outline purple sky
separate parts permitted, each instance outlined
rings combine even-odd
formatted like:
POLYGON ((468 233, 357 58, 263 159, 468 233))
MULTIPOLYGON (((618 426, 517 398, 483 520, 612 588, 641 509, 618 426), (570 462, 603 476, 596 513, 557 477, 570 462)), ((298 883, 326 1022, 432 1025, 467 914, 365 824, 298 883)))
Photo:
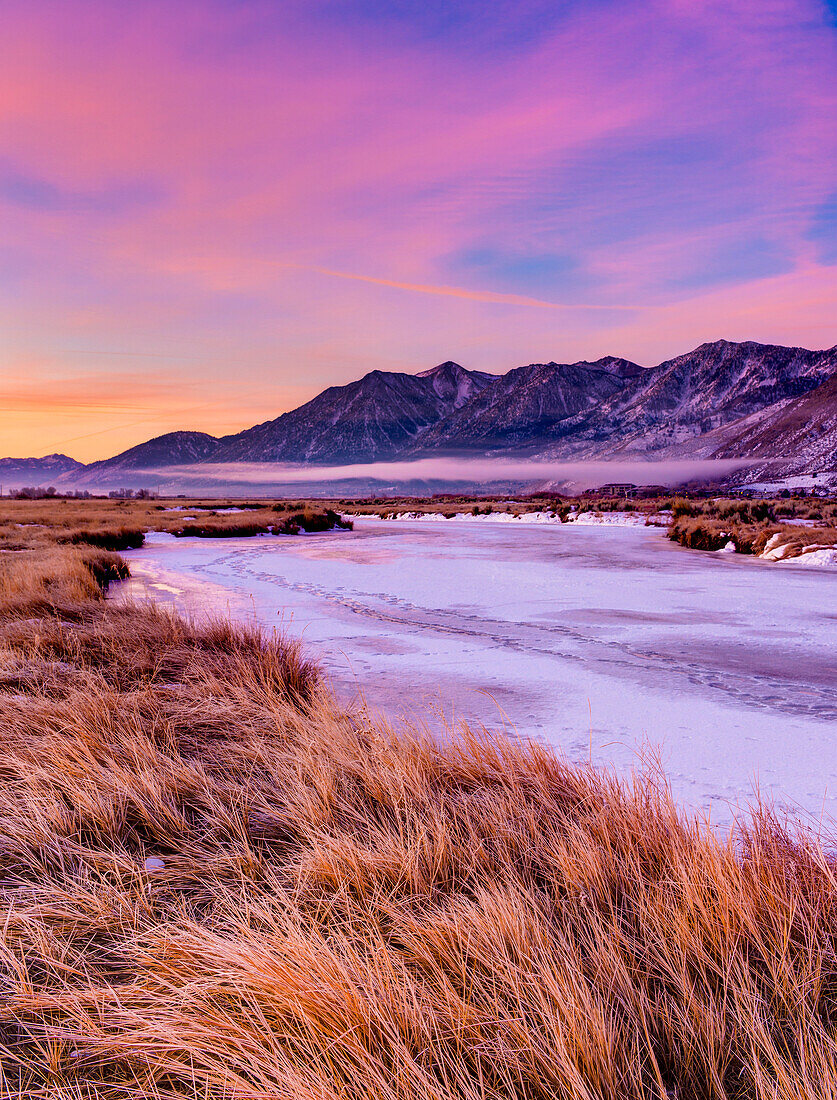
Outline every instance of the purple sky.
POLYGON ((419 371, 451 357, 469 367, 498 371, 527 362, 625 355, 647 365, 718 337, 825 347, 837 343, 837 18, 822 0, 608 0, 433 3, 338 0, 109 2, 86 0, 0 0, 0 352, 3 408, 0 454, 29 454, 60 450, 91 460, 179 426, 224 434, 263 420, 373 368, 419 371))

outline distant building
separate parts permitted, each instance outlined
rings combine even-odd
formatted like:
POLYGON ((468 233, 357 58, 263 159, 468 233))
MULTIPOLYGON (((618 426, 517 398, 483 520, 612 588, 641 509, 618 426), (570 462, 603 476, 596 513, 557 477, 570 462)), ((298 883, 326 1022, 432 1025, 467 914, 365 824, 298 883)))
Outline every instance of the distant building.
POLYGON ((637 492, 637 485, 629 483, 608 483, 598 488, 595 492, 602 495, 623 497, 626 499, 636 496, 637 492))
POLYGON ((643 485, 636 488, 635 496, 642 498, 653 498, 670 496, 672 492, 672 488, 664 485, 643 485))

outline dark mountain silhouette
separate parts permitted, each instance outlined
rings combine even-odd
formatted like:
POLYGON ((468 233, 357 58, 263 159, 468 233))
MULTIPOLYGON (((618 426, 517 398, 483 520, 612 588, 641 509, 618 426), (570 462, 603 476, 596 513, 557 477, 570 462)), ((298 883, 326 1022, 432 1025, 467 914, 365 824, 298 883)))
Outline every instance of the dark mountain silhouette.
POLYGON ((85 475, 94 477, 103 473, 114 474, 120 471, 150 470, 159 467, 194 464, 211 458, 219 444, 216 438, 205 433, 190 431, 175 431, 157 437, 129 449, 109 459, 93 463, 85 467, 85 475))
POLYGON ((495 376, 465 369, 453 362, 446 362, 419 375, 373 371, 357 381, 344 386, 329 388, 304 405, 275 419, 222 440, 214 461, 263 461, 322 465, 364 463, 397 458, 425 430, 464 405, 485 387, 494 383, 495 376))

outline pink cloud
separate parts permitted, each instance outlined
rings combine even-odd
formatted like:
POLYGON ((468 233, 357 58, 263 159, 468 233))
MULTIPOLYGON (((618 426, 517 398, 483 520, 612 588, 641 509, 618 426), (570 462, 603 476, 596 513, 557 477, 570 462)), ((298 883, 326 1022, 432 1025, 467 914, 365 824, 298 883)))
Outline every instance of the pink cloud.
MULTIPOLYGON (((30 355, 80 343, 131 353, 168 355, 178 378, 222 390, 231 376, 243 390, 305 396, 376 366, 422 367, 451 356, 493 370, 540 358, 590 357, 603 349, 649 362, 717 334, 828 344, 834 271, 823 264, 807 232, 814 212, 830 195, 835 157, 835 40, 814 0, 676 0, 577 6, 519 49, 497 58, 410 36, 371 35, 359 24, 310 21, 308 5, 108 4, 100 0, 12 0, 5 5, 0 49, 0 212, 12 294, 2 312, 14 353, 30 355), (725 246, 757 240, 787 266, 781 273, 756 270, 725 279, 723 289, 688 282, 725 246), (503 283, 502 256, 567 255, 569 276, 553 285, 503 283), (107 209, 106 195, 136 185, 158 198, 107 209), (494 269, 467 270, 459 258, 479 249, 499 258, 494 269), (250 33, 247 21, 279 11, 269 34, 250 33), (2 189, 6 169, 15 187, 2 189)), ((253 403, 233 398, 227 417, 246 425, 253 403)), ((114 365, 112 376, 129 390, 132 376, 114 365)), ((172 409, 160 398, 160 423, 169 422, 172 409)), ((63 365, 69 377, 80 365, 72 356, 63 365)))

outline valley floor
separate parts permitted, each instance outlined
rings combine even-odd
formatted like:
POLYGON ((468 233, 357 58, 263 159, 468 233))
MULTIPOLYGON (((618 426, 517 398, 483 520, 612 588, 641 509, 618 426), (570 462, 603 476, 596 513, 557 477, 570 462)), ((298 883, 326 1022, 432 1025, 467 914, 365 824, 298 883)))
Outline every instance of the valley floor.
MULTIPOLYGON (((296 643, 226 619, 191 623, 159 606, 104 601, 104 588, 127 571, 113 544, 137 545, 122 508, 99 510, 96 528, 67 525, 73 510, 55 503, 21 528, 19 510, 0 530, 0 1093, 3 1100, 680 1100, 833 1100, 837 1066, 837 866, 826 828, 802 829, 758 805, 721 834, 685 812, 655 775, 622 776, 564 762, 545 745, 453 730, 443 739, 386 724, 336 699, 296 643)), ((668 643, 690 622, 689 602, 712 562, 732 606, 716 607, 699 623, 732 669, 754 634, 738 622, 758 564, 687 552, 645 531, 532 531, 552 540, 529 569, 529 620, 556 634, 580 676, 596 639, 630 674, 665 657, 670 691, 687 692, 690 675, 668 643), (649 563, 664 611, 640 613, 649 563), (569 539, 590 540, 583 562, 566 549, 569 539), (559 620, 549 614, 556 594, 567 603, 559 620), (654 646, 638 648, 637 623, 654 646), (613 576, 614 546, 626 569, 613 576)), ((223 561, 222 579, 263 577, 276 599, 278 574, 287 569, 283 593, 313 594, 313 571, 326 567, 374 647, 395 624, 464 604, 480 632, 478 601, 503 636, 519 640, 520 577, 509 584, 509 563, 524 540, 508 531, 472 545, 467 569, 426 525, 420 555, 397 564, 391 541, 407 534, 400 526, 372 525, 353 534, 192 541, 159 534, 149 553, 173 547, 195 564, 223 561), (379 586, 355 599, 369 575, 379 586)), ((780 655, 813 662, 829 612, 818 590, 798 588, 772 611, 780 655), (794 600, 820 615, 819 621, 791 618, 794 600)), ((464 638, 459 625, 438 618, 401 657, 413 668, 426 637, 464 638)), ((763 691, 804 693, 801 672, 790 662, 791 684, 762 667, 763 691)), ((523 649, 485 636, 480 643, 493 658, 511 662, 523 649)), ((827 682, 811 663, 812 708, 825 705, 827 682)), ((812 579, 817 572, 761 566, 765 577, 812 579)), ((804 765, 809 744, 773 746, 804 765)), ((689 712, 707 688, 696 667, 689 712)), ((202 594, 212 589, 212 568, 195 570, 202 594)), ((235 617, 248 598, 224 585, 235 617)), ((642 698, 625 696, 623 712, 649 706, 642 698)))

